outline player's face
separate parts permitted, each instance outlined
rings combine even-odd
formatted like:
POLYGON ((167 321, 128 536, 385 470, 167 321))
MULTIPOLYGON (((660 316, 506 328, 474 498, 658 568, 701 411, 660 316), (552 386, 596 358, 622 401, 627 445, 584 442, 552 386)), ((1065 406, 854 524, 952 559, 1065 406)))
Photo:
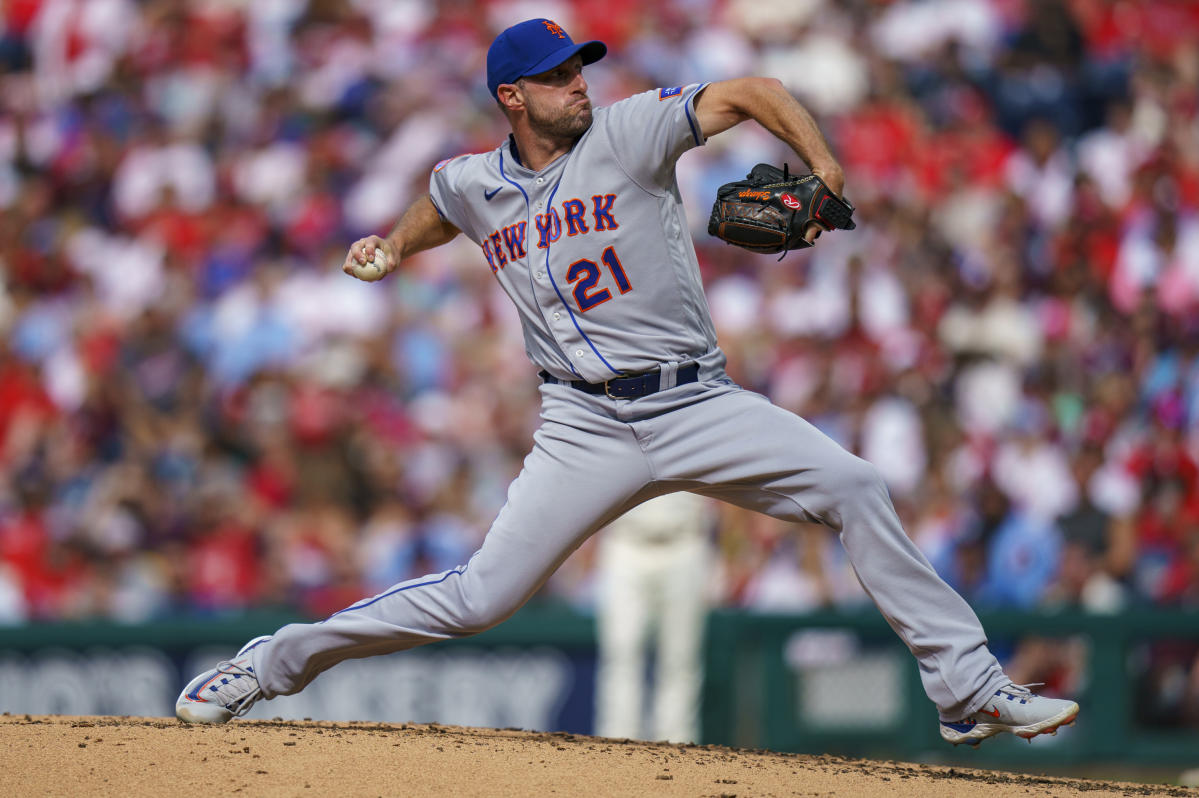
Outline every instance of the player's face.
POLYGON ((555 68, 524 79, 524 93, 528 120, 534 129, 549 136, 561 138, 574 138, 586 131, 592 122, 592 106, 587 94, 588 85, 582 75, 582 58, 576 55, 555 68))

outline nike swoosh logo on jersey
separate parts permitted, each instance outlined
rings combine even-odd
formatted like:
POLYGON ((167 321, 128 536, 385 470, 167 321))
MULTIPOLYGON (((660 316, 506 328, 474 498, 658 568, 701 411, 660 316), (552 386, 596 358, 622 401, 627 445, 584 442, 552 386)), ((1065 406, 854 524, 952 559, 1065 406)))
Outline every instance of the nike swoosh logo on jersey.
POLYGON ((485 191, 484 196, 486 201, 490 201, 502 188, 502 186, 494 189, 490 191, 485 191))

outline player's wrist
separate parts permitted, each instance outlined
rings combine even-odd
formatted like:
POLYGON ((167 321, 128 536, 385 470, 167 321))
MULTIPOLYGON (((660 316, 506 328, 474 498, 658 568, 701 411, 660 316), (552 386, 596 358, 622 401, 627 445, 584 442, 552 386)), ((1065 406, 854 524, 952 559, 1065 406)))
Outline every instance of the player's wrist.
POLYGON ((401 239, 391 236, 386 236, 381 239, 380 246, 388 257, 390 263, 393 269, 398 265, 403 255, 403 248, 401 239))
POLYGON ((811 169, 812 173, 820 177, 831 190, 839 196, 843 193, 845 178, 844 172, 841 166, 835 161, 831 160, 812 164, 811 169))

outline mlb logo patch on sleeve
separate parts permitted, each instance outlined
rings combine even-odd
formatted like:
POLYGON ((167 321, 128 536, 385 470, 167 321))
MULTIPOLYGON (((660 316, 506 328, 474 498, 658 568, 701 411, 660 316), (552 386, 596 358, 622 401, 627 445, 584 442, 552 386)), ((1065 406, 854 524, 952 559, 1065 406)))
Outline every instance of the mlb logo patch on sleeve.
POLYGON ((660 89, 659 98, 661 101, 678 95, 681 93, 682 87, 677 87, 660 89))

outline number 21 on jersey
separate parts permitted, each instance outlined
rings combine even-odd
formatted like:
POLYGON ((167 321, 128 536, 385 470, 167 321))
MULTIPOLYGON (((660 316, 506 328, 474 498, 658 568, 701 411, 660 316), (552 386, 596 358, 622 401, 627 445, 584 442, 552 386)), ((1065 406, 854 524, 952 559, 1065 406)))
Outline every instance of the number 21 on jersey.
MULTIPOLYGON (((580 259, 569 266, 566 276, 569 283, 575 284, 572 293, 581 312, 585 312, 612 298, 611 292, 607 287, 597 288, 602 275, 599 264, 589 259, 580 259)), ((607 268, 621 294, 631 291, 632 287, 614 248, 610 246, 602 251, 601 261, 607 268)))

